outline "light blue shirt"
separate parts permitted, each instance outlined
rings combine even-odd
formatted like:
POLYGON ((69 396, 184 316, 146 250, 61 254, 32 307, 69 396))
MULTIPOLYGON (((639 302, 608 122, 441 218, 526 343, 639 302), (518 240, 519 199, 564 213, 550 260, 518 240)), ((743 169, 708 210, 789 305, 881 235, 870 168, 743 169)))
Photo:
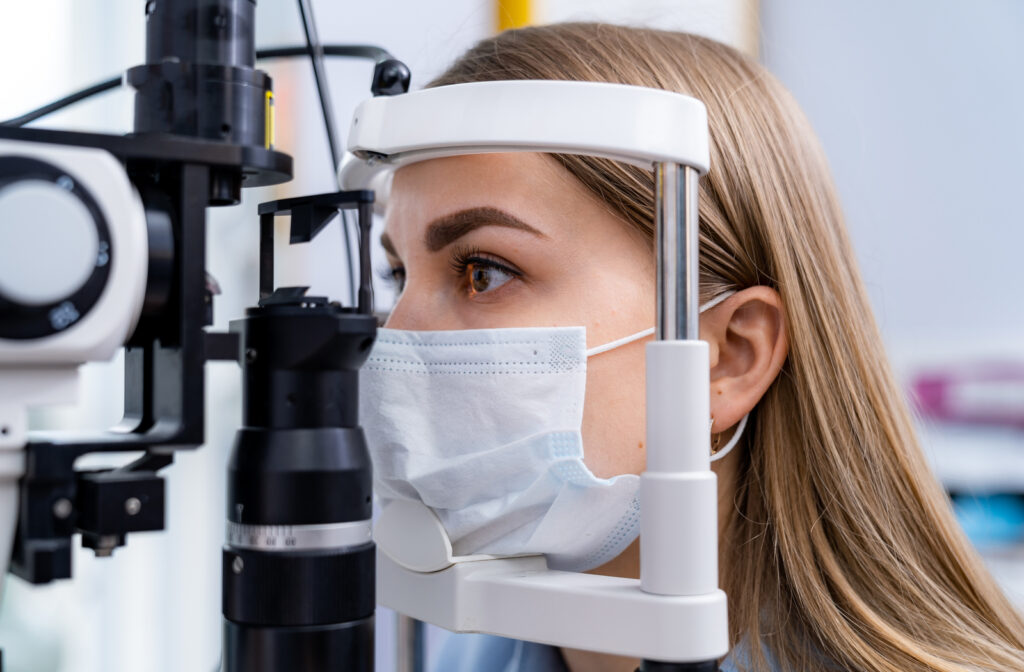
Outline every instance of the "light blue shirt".
MULTIPOLYGON (((432 672, 568 672, 558 649, 552 646, 482 634, 454 634, 447 639, 442 647, 438 661, 432 672)), ((721 672, 737 672, 734 660, 735 650, 725 658, 720 667, 721 672)))

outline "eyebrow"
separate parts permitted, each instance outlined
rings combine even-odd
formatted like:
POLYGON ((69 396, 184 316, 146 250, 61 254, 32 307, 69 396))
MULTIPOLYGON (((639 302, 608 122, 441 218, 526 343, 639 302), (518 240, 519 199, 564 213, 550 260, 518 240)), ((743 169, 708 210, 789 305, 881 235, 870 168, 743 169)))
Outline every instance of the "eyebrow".
POLYGON ((427 226, 424 237, 425 245, 429 251, 436 252, 474 230, 487 226, 500 226, 525 231, 541 238, 548 238, 545 234, 507 212, 493 207, 478 207, 461 210, 438 218, 427 226))
MULTIPOLYGON (((545 234, 507 212, 493 207, 476 207, 462 210, 437 218, 428 225, 424 237, 425 245, 429 251, 436 252, 472 231, 487 226, 501 226, 525 231, 541 238, 548 238, 545 234)), ((381 234, 380 241, 381 245, 388 254, 395 258, 399 256, 393 242, 386 231, 381 234)))

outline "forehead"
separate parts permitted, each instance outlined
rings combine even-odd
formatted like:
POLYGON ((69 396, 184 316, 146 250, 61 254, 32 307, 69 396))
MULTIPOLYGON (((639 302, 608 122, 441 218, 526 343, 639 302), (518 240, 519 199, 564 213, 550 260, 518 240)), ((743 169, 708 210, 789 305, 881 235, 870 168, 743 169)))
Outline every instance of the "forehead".
POLYGON ((432 218, 462 209, 478 207, 492 207, 514 212, 517 216, 545 220, 567 215, 584 206, 599 207, 596 199, 563 167, 551 156, 537 153, 501 153, 493 154, 467 155, 434 159, 404 166, 396 171, 386 211, 386 227, 392 237, 400 235, 399 229, 426 224, 432 218))

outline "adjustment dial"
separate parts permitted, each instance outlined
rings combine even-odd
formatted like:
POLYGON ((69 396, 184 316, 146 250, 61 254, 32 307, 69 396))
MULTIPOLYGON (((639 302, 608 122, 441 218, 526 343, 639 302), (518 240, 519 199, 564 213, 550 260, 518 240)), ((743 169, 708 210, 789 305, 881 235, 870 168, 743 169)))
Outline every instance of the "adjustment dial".
POLYGON ((31 179, 15 181, 0 188, 0 296, 9 301, 24 306, 41 306, 57 303, 75 294, 86 282, 96 269, 109 261, 109 249, 101 249, 100 237, 94 217, 87 206, 66 186, 71 178, 64 177, 65 183, 31 179))

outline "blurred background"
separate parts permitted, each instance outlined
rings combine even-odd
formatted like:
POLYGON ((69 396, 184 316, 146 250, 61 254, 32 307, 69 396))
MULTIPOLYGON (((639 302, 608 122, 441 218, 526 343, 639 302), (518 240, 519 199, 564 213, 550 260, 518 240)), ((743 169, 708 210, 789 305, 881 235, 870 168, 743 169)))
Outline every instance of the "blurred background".
MULTIPOLYGON (((423 85, 470 45, 504 27, 576 19, 680 29, 708 35, 755 55, 790 88, 816 129, 832 164, 860 264, 890 356, 919 415, 921 439, 968 532, 1011 597, 1024 608, 1024 285, 1020 256, 1024 246, 1024 220, 1019 203, 1024 147, 1024 3, 1014 0, 823 3, 812 0, 448 0, 442 3, 390 0, 363 3, 319 0, 313 5, 323 43, 371 43, 383 46, 412 67, 414 89, 423 85)), ((0 642, 7 670, 53 672, 214 670, 220 650, 220 551, 223 535, 225 462, 240 415, 239 371, 230 363, 208 365, 207 445, 179 457, 167 472, 167 531, 135 535, 108 560, 78 549, 73 580, 36 588, 8 575, 0 608, 0 642)), ((37 0, 0 5, 0 119, 11 117, 145 61, 143 0, 37 0)), ((246 191, 241 206, 210 211, 208 267, 224 291, 215 303, 216 328, 222 329, 256 299, 257 202, 335 189, 309 61, 296 59, 263 64, 275 81, 278 148, 295 156, 295 180, 282 186, 246 191)), ((336 223, 313 243, 279 251, 278 284, 311 284, 313 293, 348 296, 341 230, 336 223)), ((104 428, 121 417, 121 364, 87 366, 81 405, 35 415, 36 427, 104 428)), ((132 128, 132 94, 123 88, 39 121, 34 126, 124 133, 132 128)), ((369 95, 371 64, 330 58, 326 66, 339 129, 346 129, 353 106, 369 95)), ((304 37, 294 1, 262 0, 257 9, 257 47, 301 45, 304 37)), ((378 670, 393 670, 393 616, 378 610, 378 670)), ((378 307, 386 309, 391 298, 381 290, 378 307)), ((431 632, 432 651, 445 633, 431 632)))

